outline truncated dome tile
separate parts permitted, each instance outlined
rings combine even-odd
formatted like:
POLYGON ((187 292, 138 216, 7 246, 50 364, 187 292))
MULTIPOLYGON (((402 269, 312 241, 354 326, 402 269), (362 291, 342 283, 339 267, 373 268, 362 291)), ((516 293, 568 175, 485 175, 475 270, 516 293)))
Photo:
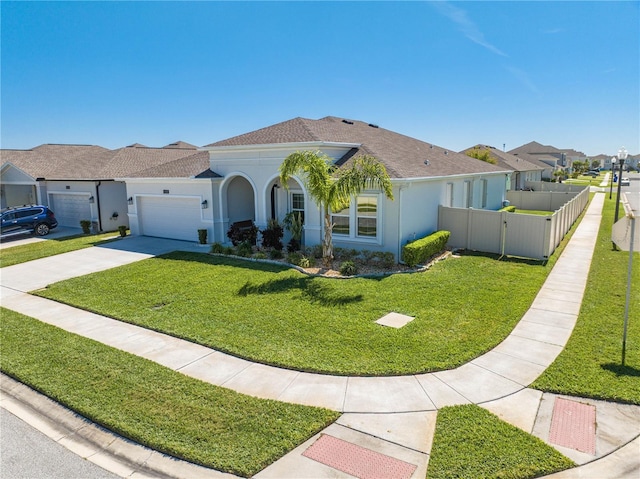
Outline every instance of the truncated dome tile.
POLYGON ((331 436, 322 434, 319 439, 304 452, 303 456, 361 479, 409 479, 415 470, 417 466, 331 436))
POLYGON ((566 447, 593 455, 596 453, 596 410, 595 406, 561 398, 556 398, 554 406, 549 438, 551 443, 566 447))

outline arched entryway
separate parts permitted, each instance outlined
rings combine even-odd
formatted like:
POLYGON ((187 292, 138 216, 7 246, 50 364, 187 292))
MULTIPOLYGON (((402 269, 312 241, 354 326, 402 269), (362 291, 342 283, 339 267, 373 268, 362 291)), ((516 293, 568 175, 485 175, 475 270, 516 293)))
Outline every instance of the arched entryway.
POLYGON ((256 221, 255 206, 255 193, 252 184, 245 178, 241 176, 236 176, 228 182, 226 189, 226 197, 227 217, 230 225, 237 222, 250 221, 256 221))

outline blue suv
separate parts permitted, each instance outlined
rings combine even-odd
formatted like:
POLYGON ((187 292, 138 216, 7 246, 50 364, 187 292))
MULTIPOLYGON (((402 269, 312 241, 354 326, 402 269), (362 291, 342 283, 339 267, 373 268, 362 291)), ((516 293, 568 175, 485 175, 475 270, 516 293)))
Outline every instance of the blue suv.
POLYGON ((58 226, 58 223, 53 212, 48 207, 39 205, 28 205, 24 206, 8 208, 1 211, 1 229, 0 233, 3 237, 16 234, 31 233, 41 236, 47 235, 52 229, 58 226))

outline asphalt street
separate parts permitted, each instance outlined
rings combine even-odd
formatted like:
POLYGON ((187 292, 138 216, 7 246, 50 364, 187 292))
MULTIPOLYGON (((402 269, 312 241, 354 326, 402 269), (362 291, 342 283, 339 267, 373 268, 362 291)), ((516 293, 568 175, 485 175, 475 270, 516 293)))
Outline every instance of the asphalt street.
POLYGON ((24 422, 3 408, 0 408, 0 452, 1 456, 0 467, 0 478, 7 479, 118 479, 119 477, 80 457, 24 422))

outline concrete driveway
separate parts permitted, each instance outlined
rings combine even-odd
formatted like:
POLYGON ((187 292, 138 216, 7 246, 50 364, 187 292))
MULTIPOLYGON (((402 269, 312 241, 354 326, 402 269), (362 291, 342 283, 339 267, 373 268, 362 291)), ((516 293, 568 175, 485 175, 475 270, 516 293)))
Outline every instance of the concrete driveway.
MULTIPOLYGON (((25 292, 41 289, 52 283, 79 276, 120 266, 177 250, 199 252, 207 252, 211 246, 190 242, 140 236, 128 236, 103 245, 61 254, 25 263, 2 268, 0 283, 2 287, 2 295, 11 294, 9 290, 25 292)), ((29 238, 20 241, 28 242, 37 241, 48 241, 37 238, 29 238)), ((47 238, 53 239, 49 234, 47 238)))

